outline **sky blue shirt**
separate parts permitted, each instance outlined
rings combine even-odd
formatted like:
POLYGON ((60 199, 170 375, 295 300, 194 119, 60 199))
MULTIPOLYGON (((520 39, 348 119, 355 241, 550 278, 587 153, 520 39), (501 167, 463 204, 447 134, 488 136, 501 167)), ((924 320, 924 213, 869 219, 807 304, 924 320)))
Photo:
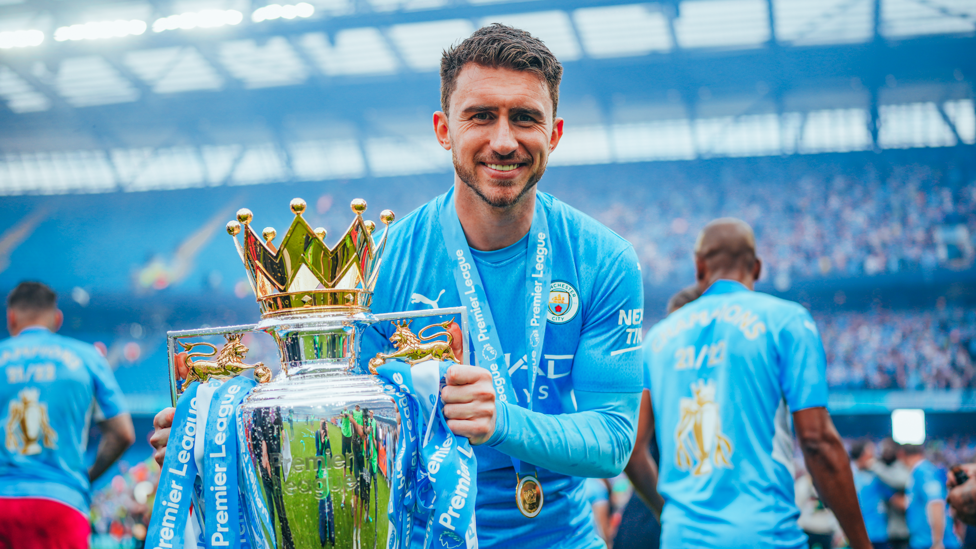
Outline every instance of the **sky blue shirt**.
POLYGON ((906 492, 910 503, 906 511, 906 520, 910 535, 909 544, 912 549, 928 549, 932 543, 932 532, 928 520, 926 509, 930 502, 939 502, 946 508, 945 517, 945 531, 942 544, 948 549, 954 549, 960 547, 959 542, 952 530, 952 522, 945 500, 947 496, 945 484, 946 478, 945 473, 927 460, 922 460, 913 468, 906 492))
POLYGON ((784 548, 805 547, 808 539, 796 523, 799 512, 795 504, 791 412, 827 404, 824 350, 817 329, 808 312, 801 305, 749 290, 739 283, 722 279, 711 286, 703 296, 669 315, 649 331, 644 341, 644 359, 648 374, 661 458, 658 489, 666 501, 662 517, 662 547, 784 548))
POLYGON ((888 524, 887 503, 894 494, 893 490, 885 484, 871 470, 861 470, 854 466, 853 475, 859 503, 868 536, 872 543, 886 542, 888 538, 887 528, 888 524))
MULTIPOLYGON (((573 390, 612 394, 641 392, 640 338, 643 304, 642 283, 636 255, 630 243, 594 220, 545 193, 537 193, 546 210, 553 258, 553 272, 543 358, 537 369, 532 410, 552 415, 577 412, 573 390)), ((524 518, 515 505, 516 474, 510 457, 486 444, 474 447, 478 463, 478 492, 475 513, 480 547, 499 547, 512 540, 540 547, 600 547, 602 543, 594 530, 583 479, 546 470, 544 463, 529 464, 537 469, 546 496, 540 517, 524 518)), ((376 313, 461 306, 453 271, 442 234, 439 213, 444 201, 453 199, 453 192, 440 196, 391 226, 386 252, 375 289, 372 311, 376 313)), ((529 387, 525 342, 527 239, 493 253, 472 251, 496 323, 520 406, 525 406, 529 387)), ((387 348, 393 325, 385 322, 367 333, 362 354, 366 359, 387 348)), ((425 325, 447 319, 416 319, 410 326, 415 333, 425 325)), ((588 448, 574 448, 575 452, 586 453, 588 448)))
POLYGON ((4 443, 0 450, 0 497, 38 497, 56 500, 87 514, 90 499, 88 474, 83 459, 90 423, 96 403, 101 417, 108 419, 126 411, 123 395, 107 362, 91 345, 52 333, 44 328, 32 327, 0 343, 0 369, 5 381, 0 387, 0 397, 4 443))

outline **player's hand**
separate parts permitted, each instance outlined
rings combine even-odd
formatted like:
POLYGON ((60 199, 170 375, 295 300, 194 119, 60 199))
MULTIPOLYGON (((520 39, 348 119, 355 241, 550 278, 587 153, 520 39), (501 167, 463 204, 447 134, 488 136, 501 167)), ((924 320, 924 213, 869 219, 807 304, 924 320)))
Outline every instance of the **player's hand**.
POLYGON ((154 418, 153 423, 155 430, 150 439, 150 443, 155 450, 153 456, 157 463, 162 467, 165 456, 166 447, 170 434, 170 429, 172 425, 175 412, 175 408, 170 407, 162 410, 154 418))
POLYGON ((961 466, 969 478, 964 484, 958 484, 955 474, 951 470, 948 474, 947 485, 950 490, 947 498, 948 502, 954 511, 956 518, 967 524, 976 525, 976 464, 966 464, 961 466))
POLYGON ((446 385, 441 392, 441 397, 444 404, 444 413, 451 431, 456 435, 466 437, 472 445, 482 444, 490 438, 495 428, 495 394, 491 375, 486 369, 468 365, 451 365, 446 374, 446 385))
POLYGON ((187 365, 187 352, 182 352, 175 355, 175 363, 176 375, 177 379, 185 379, 189 374, 189 368, 187 365))
POLYGON ((457 322, 453 322, 447 327, 447 331, 451 336, 451 347, 454 354, 462 364, 464 362, 463 349, 463 336, 460 327, 457 322))

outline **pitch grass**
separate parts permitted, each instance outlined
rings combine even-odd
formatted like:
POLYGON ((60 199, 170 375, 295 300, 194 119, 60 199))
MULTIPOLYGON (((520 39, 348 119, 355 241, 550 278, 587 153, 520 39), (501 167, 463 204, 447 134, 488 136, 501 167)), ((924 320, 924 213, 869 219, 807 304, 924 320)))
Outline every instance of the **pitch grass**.
MULTIPOLYGON (((351 468, 344 473, 341 451, 341 430, 330 424, 328 433, 334 458, 328 460, 328 481, 332 495, 336 548, 353 548, 353 504, 355 481, 351 468)), ((296 549, 312 549, 332 546, 327 538, 324 546, 319 543, 319 501, 315 493, 304 493, 296 490, 290 495, 286 493, 283 497, 296 549)), ((380 469, 373 477, 369 505, 369 520, 363 519, 363 525, 360 535, 360 548, 365 549, 382 549, 386 547, 389 523, 387 513, 390 489, 380 469)), ((297 421, 292 424, 294 436, 287 420, 282 427, 289 434, 293 466, 288 477, 288 484, 298 486, 305 481, 308 486, 317 487, 319 481, 315 467, 297 472, 294 463, 315 456, 315 438, 317 425, 297 421)))

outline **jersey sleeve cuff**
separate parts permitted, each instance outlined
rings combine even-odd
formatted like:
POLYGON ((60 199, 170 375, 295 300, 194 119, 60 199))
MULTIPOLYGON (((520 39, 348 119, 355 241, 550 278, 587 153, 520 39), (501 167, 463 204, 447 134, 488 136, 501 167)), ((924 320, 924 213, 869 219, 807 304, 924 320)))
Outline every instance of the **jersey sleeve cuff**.
POLYGON ((485 444, 490 447, 495 447, 504 442, 507 437, 509 419, 508 414, 508 405, 507 403, 496 400, 495 429, 488 441, 485 444))

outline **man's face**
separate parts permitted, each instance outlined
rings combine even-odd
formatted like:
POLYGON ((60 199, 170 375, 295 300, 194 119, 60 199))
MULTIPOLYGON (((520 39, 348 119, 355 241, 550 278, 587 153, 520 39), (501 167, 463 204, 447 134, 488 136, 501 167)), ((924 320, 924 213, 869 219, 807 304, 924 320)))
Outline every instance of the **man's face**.
POLYGON ((505 208, 515 205, 535 186, 544 173, 549 153, 554 150, 562 134, 563 119, 553 120, 553 105, 546 82, 539 76, 533 73, 502 68, 487 68, 470 62, 460 72, 449 105, 450 117, 439 111, 434 117, 435 132, 442 147, 451 151, 457 178, 485 202, 494 207, 505 208))

